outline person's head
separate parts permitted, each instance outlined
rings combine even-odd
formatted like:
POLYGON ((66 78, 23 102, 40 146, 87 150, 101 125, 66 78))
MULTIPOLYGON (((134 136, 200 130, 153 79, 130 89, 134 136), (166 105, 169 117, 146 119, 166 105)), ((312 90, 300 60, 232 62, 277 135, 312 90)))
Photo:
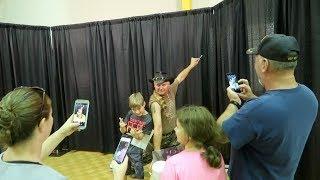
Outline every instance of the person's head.
POLYGON ((166 82, 158 83, 154 82, 154 88, 155 92, 161 96, 165 95, 169 93, 170 86, 170 82, 168 81, 164 81, 166 82))
POLYGON ((192 143, 196 148, 201 149, 205 149, 205 153, 203 153, 203 156, 207 161, 211 167, 220 167, 221 163, 221 155, 213 146, 219 143, 224 143, 226 142, 223 136, 221 128, 217 124, 215 119, 211 113, 204 107, 200 106, 188 106, 180 108, 177 112, 177 126, 175 130, 177 137, 178 142, 185 146, 189 143, 192 143))
POLYGON ((51 99, 48 97, 43 89, 36 87, 20 87, 10 92, 1 99, 0 104, 0 143, 7 147, 15 146, 15 145, 26 141, 35 139, 38 141, 44 142, 45 140, 50 134, 53 123, 51 103, 51 99))
POLYGON ((153 83, 154 89, 157 94, 161 96, 165 95, 169 93, 170 85, 174 80, 172 77, 167 76, 167 74, 163 72, 157 72, 152 79, 149 80, 149 82, 153 83))
POLYGON ((252 48, 247 50, 247 54, 254 55, 255 61, 254 59, 254 64, 255 70, 261 84, 264 85, 266 80, 270 75, 281 78, 282 75, 293 75, 295 67, 296 67, 300 49, 297 41, 294 37, 281 34, 273 34, 264 37, 261 41, 257 48, 252 48))
POLYGON ((83 107, 81 107, 83 106, 79 107, 77 111, 77 115, 79 116, 83 114, 83 107))
POLYGON ((129 106, 133 113, 138 116, 141 116, 145 114, 145 102, 143 97, 141 93, 139 92, 135 93, 134 93, 129 96, 129 106))

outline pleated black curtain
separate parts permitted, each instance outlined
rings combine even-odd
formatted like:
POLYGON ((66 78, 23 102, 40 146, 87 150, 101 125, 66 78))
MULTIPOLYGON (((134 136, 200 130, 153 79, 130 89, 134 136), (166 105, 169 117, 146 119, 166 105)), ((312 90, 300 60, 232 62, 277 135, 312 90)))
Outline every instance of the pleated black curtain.
MULTIPOLYGON (((274 33, 274 17, 273 0, 245 0, 244 2, 245 6, 247 38, 248 47, 256 47, 260 41, 265 35, 269 35, 274 33)), ((258 81, 254 68, 254 61, 252 56, 250 56, 249 67, 250 71, 249 75, 250 79, 248 79, 253 90, 256 95, 260 95, 265 92, 263 88, 258 81)))
MULTIPOLYGON (((52 105, 53 115, 56 117, 60 117, 62 113, 60 106, 58 109, 56 102, 56 86, 57 78, 53 55, 51 46, 50 29, 49 27, 32 26, 23 25, 3 24, 0 23, 0 43, 1 41, 0 50, 0 96, 1 98, 7 93, 16 87, 23 86, 38 86, 44 88, 52 100, 52 105)), ((56 121, 55 120, 53 129, 57 129, 63 124, 56 121)))
MULTIPOLYGON (((2 97, 8 92, 16 87, 23 86, 36 86, 43 87, 48 95, 53 99, 52 105, 54 114, 59 114, 55 101, 55 82, 56 76, 52 55, 50 32, 50 28, 48 27, 31 26, 23 25, 0 24, 0 40, 1 44, 0 49, 0 97, 2 97)), ((55 123, 54 126, 58 127, 62 124, 55 123)))
POLYGON ((19 25, 4 24, 0 24, 0 40, 1 44, 0 49, 0 80, 1 84, 0 89, 0 95, 2 96, 6 93, 13 88, 17 86, 28 85, 35 85, 43 87, 48 88, 50 83, 50 75, 48 71, 50 68, 51 53, 50 47, 49 28, 45 27, 38 27, 19 25))

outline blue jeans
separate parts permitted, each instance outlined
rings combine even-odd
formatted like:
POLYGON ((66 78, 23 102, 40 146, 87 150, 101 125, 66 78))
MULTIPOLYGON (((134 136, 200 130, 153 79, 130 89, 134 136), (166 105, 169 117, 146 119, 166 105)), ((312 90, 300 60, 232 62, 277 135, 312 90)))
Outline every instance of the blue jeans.
POLYGON ((130 145, 130 147, 128 149, 127 154, 131 163, 135 171, 135 174, 136 178, 143 179, 144 177, 143 161, 142 156, 143 158, 143 150, 139 148, 132 145, 130 145))

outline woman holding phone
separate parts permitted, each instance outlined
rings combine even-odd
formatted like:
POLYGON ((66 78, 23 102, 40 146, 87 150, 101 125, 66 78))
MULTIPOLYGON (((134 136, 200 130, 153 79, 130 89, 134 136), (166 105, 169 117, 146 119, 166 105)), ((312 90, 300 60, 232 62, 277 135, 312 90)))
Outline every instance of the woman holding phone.
POLYGON ((44 178, 47 179, 67 179, 63 175, 49 167, 41 163, 43 158, 47 157, 62 140, 67 136, 71 134, 78 129, 80 123, 72 123, 73 116, 70 117, 63 126, 50 136, 53 123, 51 99, 49 97, 43 89, 38 87, 20 87, 8 93, 0 102, 0 142, 2 146, 6 147, 6 150, 0 154, 0 179, 10 179, 39 180, 44 178))

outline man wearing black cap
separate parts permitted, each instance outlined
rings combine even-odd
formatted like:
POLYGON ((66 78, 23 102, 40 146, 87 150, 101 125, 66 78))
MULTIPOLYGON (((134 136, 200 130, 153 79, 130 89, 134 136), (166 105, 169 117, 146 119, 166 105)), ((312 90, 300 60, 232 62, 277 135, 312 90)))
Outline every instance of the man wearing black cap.
POLYGON ((260 83, 264 87, 266 91, 262 96, 256 97, 252 92, 247 80, 243 79, 239 80, 241 93, 236 93, 227 87, 227 93, 230 103, 222 115, 218 118, 218 122, 229 139, 231 144, 231 153, 229 173, 231 179, 243 179, 247 180, 268 179, 294 179, 294 175, 306 142, 317 115, 318 106, 318 102, 313 92, 305 86, 296 82, 294 74, 294 70, 297 64, 299 52, 299 47, 298 43, 294 37, 280 34, 275 34, 264 37, 257 48, 248 49, 247 54, 254 55, 254 67, 260 83), (241 99, 248 101, 241 108, 241 99))
POLYGON ((191 58, 190 65, 179 73, 179 75, 175 79, 162 72, 157 72, 153 78, 149 80, 154 86, 154 91, 150 98, 149 104, 151 108, 152 116, 154 124, 154 139, 153 137, 154 149, 155 151, 166 148, 175 146, 179 144, 177 141, 176 136, 174 132, 174 128, 176 127, 176 111, 175 98, 178 86, 188 75, 191 70, 199 63, 200 58, 191 58))

